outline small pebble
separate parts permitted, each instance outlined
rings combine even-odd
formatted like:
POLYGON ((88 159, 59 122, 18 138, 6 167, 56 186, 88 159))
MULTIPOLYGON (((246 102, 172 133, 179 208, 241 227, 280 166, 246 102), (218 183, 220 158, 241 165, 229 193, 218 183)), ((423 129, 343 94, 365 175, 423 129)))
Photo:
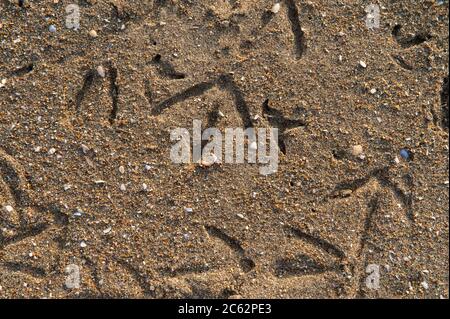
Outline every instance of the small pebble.
POLYGON ((359 61, 359 64, 362 68, 366 68, 367 66, 367 64, 363 61, 359 61))
POLYGON ((80 247, 83 248, 87 247, 87 245, 83 240, 80 244, 80 247))
POLYGON ((191 208, 186 208, 183 210, 187 213, 193 213, 193 209, 191 208))
POLYGON ((104 78, 106 75, 105 68, 104 70, 103 65, 102 67, 101 65, 97 67, 97 72, 100 77, 104 78))
POLYGON ((49 27, 49 31, 53 33, 55 33, 57 30, 55 25, 50 25, 49 27))
POLYGON ((363 152, 363 147, 360 145, 356 145, 352 147, 352 155, 355 156, 360 156, 363 152))
POLYGON ((54 148, 50 148, 48 152, 49 155, 52 155, 56 153, 56 149, 54 148))
POLYGON ((104 234, 107 234, 111 232, 112 228, 110 227, 109 227, 104 230, 103 231, 104 234))
POLYGON ((281 8, 281 4, 279 3, 275 3, 272 8, 271 11, 273 14, 277 14, 280 10, 281 8))
POLYGON ((97 32, 95 30, 91 30, 90 32, 89 30, 89 35, 94 38, 98 36, 97 32))
POLYGON ((142 189, 144 192, 148 190, 148 185, 145 183, 142 184, 142 189))
POLYGON ((429 288, 429 284, 425 281, 424 280, 421 284, 422 287, 426 290, 430 289, 429 288))
POLYGON ((73 216, 77 217, 81 217, 84 213, 81 209, 77 209, 73 214, 73 216))
POLYGON ((7 79, 2 79, 0 82, 0 88, 4 87, 6 85, 7 79))
POLYGON ((225 117, 224 113, 222 113, 219 109, 218 114, 218 116, 223 118, 224 117, 225 117))
POLYGON ((400 149, 400 155, 403 159, 408 160, 412 159, 411 158, 411 153, 410 151, 406 149, 402 149, 401 151, 400 149))
POLYGON ((125 190, 126 192, 126 188, 125 184, 121 184, 120 186, 120 190, 124 192, 125 190))
POLYGON ((244 215, 239 213, 238 212, 237 217, 238 217, 242 219, 245 219, 244 215))
POLYGON ((119 167, 119 172, 122 174, 126 173, 125 172, 125 168, 122 166, 119 167))
POLYGON ((81 144, 81 148, 83 153, 86 154, 88 153, 89 149, 89 147, 83 144, 81 144))
POLYGON ((5 205, 7 206, 4 206, 4 210, 8 213, 12 213, 14 210, 15 209, 11 206, 9 205, 5 205))
POLYGON ((370 90, 371 95, 372 94, 374 94, 378 91, 374 88, 370 90))

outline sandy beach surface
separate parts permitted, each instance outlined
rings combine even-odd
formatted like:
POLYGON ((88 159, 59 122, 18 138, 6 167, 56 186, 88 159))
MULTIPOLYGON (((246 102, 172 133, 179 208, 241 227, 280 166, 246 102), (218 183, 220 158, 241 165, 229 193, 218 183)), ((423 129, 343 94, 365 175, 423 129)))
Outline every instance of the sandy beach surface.
POLYGON ((449 139, 448 80, 449 2, 441 0, 285 0, 281 1, 263 0, 35 0, 0 0, 0 298, 449 298, 449 139), (206 163, 175 164, 171 159, 171 130, 178 127, 193 131, 193 120, 202 120, 202 128, 278 128, 278 171, 267 176, 260 174, 260 163, 206 163))

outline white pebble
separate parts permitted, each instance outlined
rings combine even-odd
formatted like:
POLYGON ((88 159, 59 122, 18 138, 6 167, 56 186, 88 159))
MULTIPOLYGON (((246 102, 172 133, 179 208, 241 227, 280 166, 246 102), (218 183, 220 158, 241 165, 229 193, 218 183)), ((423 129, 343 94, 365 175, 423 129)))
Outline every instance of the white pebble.
POLYGON ((102 67, 101 65, 97 67, 97 72, 100 77, 104 78, 106 75, 105 68, 104 70, 103 65, 102 67))
POLYGON ((360 60, 362 61, 359 61, 359 65, 363 68, 366 68, 367 66, 367 65, 364 61, 360 60))
POLYGON ((52 149, 49 149, 48 154, 50 155, 54 155, 52 154, 56 153, 56 149, 54 148, 50 148, 52 149))
POLYGON ((77 209, 77 210, 73 215, 76 217, 81 217, 84 213, 81 209, 77 209))
POLYGON ((429 288, 429 284, 425 281, 424 280, 421 284, 422 287, 426 290, 430 289, 429 288))
POLYGON ((272 8, 271 11, 272 13, 276 14, 280 11, 281 7, 281 4, 279 3, 275 3, 272 8))
POLYGON ((104 230, 103 231, 104 234, 107 234, 111 232, 112 228, 110 227, 109 227, 104 230))
POLYGON ((371 95, 372 94, 374 94, 378 91, 374 88, 370 90, 371 95))
POLYGON ((89 35, 94 38, 98 36, 97 32, 95 30, 91 30, 90 32, 89 30, 89 35))
POLYGON ((125 184, 121 184, 120 186, 120 190, 122 191, 126 191, 126 187, 125 184))
POLYGON ((126 173, 125 172, 125 168, 122 166, 119 167, 119 172, 122 174, 126 173))
POLYGON ((50 25, 49 27, 49 31, 53 33, 57 31, 56 26, 54 25, 50 25))
POLYGON ((5 205, 7 206, 4 206, 4 210, 8 213, 12 213, 14 210, 15 209, 11 206, 9 205, 5 205))
POLYGON ((355 156, 360 156, 363 152, 363 147, 360 145, 355 145, 354 147, 353 145, 352 151, 352 155, 355 156))
POLYGON ((184 209, 186 213, 193 213, 193 209, 191 208, 186 208, 184 209))
POLYGON ((87 246, 87 244, 83 241, 81 241, 80 246, 82 248, 88 247, 87 246))

